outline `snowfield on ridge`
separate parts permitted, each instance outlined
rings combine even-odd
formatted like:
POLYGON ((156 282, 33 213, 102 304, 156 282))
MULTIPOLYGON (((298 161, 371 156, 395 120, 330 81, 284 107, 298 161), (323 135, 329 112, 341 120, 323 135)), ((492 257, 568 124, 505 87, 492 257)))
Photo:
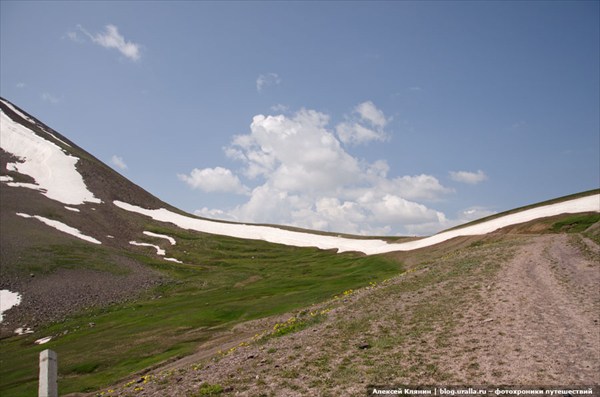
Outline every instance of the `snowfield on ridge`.
POLYGON ((476 224, 442 232, 426 238, 402 243, 388 243, 382 240, 374 239, 354 239, 291 231, 269 226, 224 223, 194 218, 178 214, 163 208, 159 209, 147 209, 119 201, 112 202, 118 207, 128 211, 148 216, 154 220, 172 223, 179 227, 196 231, 247 239, 259 240, 293 246, 304 247, 316 247, 322 249, 335 249, 339 252, 357 251, 369 255, 398 251, 407 251, 434 245, 459 236, 479 235, 489 233, 504 227, 530 221, 535 219, 567 213, 600 212, 600 194, 588 196, 533 208, 510 214, 476 224))
POLYGON ((5 113, 0 110, 0 147, 5 151, 17 157, 24 162, 9 163, 6 168, 30 176, 35 180, 35 184, 25 183, 7 182, 8 186, 25 187, 41 191, 47 197, 68 205, 80 205, 86 202, 95 203, 102 203, 87 187, 81 175, 75 168, 79 158, 66 153, 57 145, 37 135, 33 131, 14 121, 5 113))

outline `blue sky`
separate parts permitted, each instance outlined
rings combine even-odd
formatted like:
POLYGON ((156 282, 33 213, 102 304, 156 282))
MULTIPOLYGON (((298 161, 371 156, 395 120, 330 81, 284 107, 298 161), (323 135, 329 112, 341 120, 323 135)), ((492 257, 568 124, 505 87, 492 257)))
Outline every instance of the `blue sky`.
POLYGON ((599 1, 450 2, 67 2, 1 1, 0 6, 0 94, 42 120, 145 189, 181 209, 204 216, 250 222, 280 223, 341 232, 376 234, 428 234, 474 218, 539 201, 600 187, 600 62, 599 1))

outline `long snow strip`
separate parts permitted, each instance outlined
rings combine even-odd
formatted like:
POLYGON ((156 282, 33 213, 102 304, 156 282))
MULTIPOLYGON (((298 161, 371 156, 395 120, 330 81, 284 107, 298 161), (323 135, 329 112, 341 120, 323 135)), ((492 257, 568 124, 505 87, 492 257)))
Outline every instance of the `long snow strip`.
POLYGON ((447 231, 425 238, 408 242, 391 244, 382 240, 372 239, 354 239, 313 234, 280 229, 275 227, 217 222, 194 218, 178 214, 163 208, 159 209, 146 209, 120 201, 113 201, 116 206, 125 210, 148 216, 155 220, 172 223, 179 227, 206 233, 256 240, 260 240, 292 246, 307 247, 316 247, 322 249, 336 249, 340 252, 355 251, 370 255, 398 251, 408 251, 433 245, 460 236, 480 235, 489 233, 504 227, 530 221, 535 219, 567 213, 600 212, 600 194, 596 194, 553 204, 532 208, 472 225, 447 231))
POLYGON ((35 215, 30 215, 23 213, 17 213, 17 215, 26 218, 35 218, 39 220, 47 225, 56 229, 62 232, 66 233, 83 240, 97 244, 101 244, 101 241, 94 238, 86 235, 82 233, 77 229, 58 221, 49 219, 41 216, 35 215))
POLYGON ((47 197, 68 205, 78 205, 86 202, 101 203, 100 199, 96 198, 93 193, 88 190, 82 177, 75 165, 80 159, 66 153, 57 145, 37 135, 33 131, 14 121, 8 115, 0 111, 0 147, 5 151, 19 158, 19 162, 7 164, 7 169, 30 176, 35 180, 35 184, 7 182, 9 186, 24 187, 40 190, 47 197))

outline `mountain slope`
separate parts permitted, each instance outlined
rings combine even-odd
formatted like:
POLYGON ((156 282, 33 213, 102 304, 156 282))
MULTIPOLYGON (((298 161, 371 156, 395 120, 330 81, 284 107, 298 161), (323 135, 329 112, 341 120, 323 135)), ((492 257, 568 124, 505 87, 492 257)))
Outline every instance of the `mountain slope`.
MULTIPOLYGON (((232 328, 253 320, 300 309, 362 286, 392 277, 426 256, 437 257, 482 237, 476 235, 566 212, 578 213, 597 212, 600 206, 598 190, 520 212, 423 239, 391 244, 384 240, 330 236, 263 225, 247 225, 206 220, 183 213, 140 188, 49 127, 2 98, 0 169, 0 290, 20 293, 21 303, 5 311, 0 326, 0 392, 4 395, 29 395, 35 390, 36 353, 47 346, 57 351, 61 359, 61 393, 93 390, 163 361, 194 353, 200 344, 240 338, 232 328), (35 342, 41 339, 50 341, 40 347, 35 342), (16 336, 16 329, 26 334, 16 336)), ((550 226, 559 219, 551 217, 550 226)))
MULTIPOLYGON (((108 177, 105 172, 107 167, 95 160, 92 167, 88 167, 84 158, 91 157, 67 143, 55 131, 48 134, 59 143, 69 147, 68 151, 76 155, 83 154, 79 167, 82 179, 91 186, 91 193, 85 187, 76 189, 83 198, 74 200, 78 202, 98 202, 93 192, 99 192, 100 198, 112 210, 111 203, 124 210, 145 215, 163 222, 170 222, 187 229, 242 238, 256 239, 296 246, 314 246, 324 249, 336 249, 340 252, 355 251, 372 254, 420 248, 438 243, 457 236, 466 235, 484 234, 512 224, 526 222, 540 217, 556 215, 562 213, 573 213, 600 210, 600 194, 593 195, 528 209, 500 217, 495 217, 479 223, 458 228, 438 234, 429 238, 416 241, 390 244, 383 240, 373 239, 344 238, 337 236, 324 236, 319 234, 286 230, 276 227, 257 225, 247 225, 198 219, 168 207, 146 193, 141 195, 124 194, 132 190, 131 184, 121 178, 108 177), (86 195, 91 195, 91 199, 85 199, 86 195)), ((55 186, 56 182, 60 182, 64 175, 41 186, 52 189, 43 194, 68 204, 72 194, 64 194, 62 186, 55 186)), ((4 101, 5 106, 16 111, 16 115, 22 115, 21 119, 45 132, 49 129, 4 101)), ((3 147, 9 147, 8 152, 15 153, 10 144, 14 139, 5 138, 3 147)), ((4 130, 23 129, 21 125, 16 124, 4 130)), ((3 115, 4 124, 11 124, 12 120, 3 115)), ((12 162, 11 169, 24 168, 12 162)), ((77 171, 70 170, 68 164, 65 169, 78 176, 77 171)), ((36 150, 30 150, 33 155, 28 157, 36 157, 36 150)), ((8 137, 19 135, 11 134, 6 131, 8 137)), ((12 145, 15 149, 20 146, 12 145)))
POLYGON ((60 357, 61 394, 72 391, 93 390, 156 363, 194 352, 199 342, 213 339, 243 321, 289 311, 309 303, 321 301, 336 293, 388 277, 401 271, 401 265, 393 260, 307 248, 299 248, 190 231, 118 208, 112 203, 117 200, 146 208, 164 208, 174 213, 180 212, 140 189, 59 134, 8 102, 2 101, 1 141, 0 218, 1 259, 0 286, 3 311, 6 291, 20 293, 20 303, 4 312, 0 327, 0 394, 8 396, 34 395, 36 387, 37 352, 47 347, 57 351, 60 357), (65 181, 59 175, 73 170, 82 177, 67 188, 78 194, 64 196, 54 188, 65 181), (68 167, 41 167, 61 157, 77 157, 68 167), (11 133, 19 134, 30 144, 10 146, 17 138, 6 137, 11 133))
MULTIPOLYGON (((292 334, 265 337, 257 342, 237 343, 232 350, 188 362, 177 368, 158 369, 145 375, 143 387, 146 396, 157 397, 167 393, 178 396, 201 395, 211 390, 224 390, 224 395, 313 396, 364 396, 370 385, 382 389, 395 389, 405 385, 421 386, 426 385, 455 389, 459 386, 493 390, 511 385, 518 389, 561 388, 586 390, 596 384, 593 395, 597 396, 600 370, 600 290, 600 252, 595 244, 592 252, 587 249, 587 237, 576 234, 546 234, 542 235, 509 235, 481 240, 427 260, 423 257, 411 271, 381 283, 307 309, 310 313, 327 311, 326 318, 292 334)), ((111 386, 112 395, 125 396, 141 385, 130 382, 111 386)), ((290 324, 286 319, 264 324, 263 329, 269 332, 275 324, 290 324)), ((294 313, 296 323, 307 318, 300 313, 294 313)), ((140 377, 129 377, 135 382, 140 377)))
POLYGON ((600 193, 528 209, 457 228, 421 240, 391 244, 383 240, 371 239, 354 239, 281 229, 276 227, 257 225, 248 225, 204 220, 184 214, 168 206, 126 180, 80 149, 68 142, 61 136, 3 99, 3 151, 25 159, 23 163, 19 161, 8 163, 8 158, 3 164, 4 178, 8 185, 41 189, 44 195, 66 204, 102 203, 111 213, 112 218, 121 217, 111 204, 124 210, 148 216, 158 221, 174 223, 182 228, 241 238, 256 239, 296 246, 314 246, 324 249, 335 249, 339 252, 356 251, 371 254, 417 249, 439 243, 457 236, 489 233, 503 227, 561 213, 573 213, 600 210, 600 193), (15 176, 25 174, 36 177, 36 184, 12 182, 14 172, 15 176), (57 171, 48 173, 44 169, 48 164, 57 171), (23 124, 14 123, 7 112, 23 124), (47 142, 49 136, 54 144, 47 142))
POLYGON ((143 222, 107 204, 115 198, 152 206, 171 207, 127 180, 60 134, 6 101, 1 99, 2 149, 0 159, 2 181, 0 186, 0 260, 2 264, 0 287, 26 295, 18 312, 26 312, 20 319, 34 325, 59 318, 90 305, 124 299, 137 294, 139 290, 160 283, 162 276, 128 257, 121 251, 130 249, 128 241, 138 238, 143 222), (90 237, 97 244, 91 244, 83 236, 90 237), (136 284, 136 290, 127 287, 136 284))

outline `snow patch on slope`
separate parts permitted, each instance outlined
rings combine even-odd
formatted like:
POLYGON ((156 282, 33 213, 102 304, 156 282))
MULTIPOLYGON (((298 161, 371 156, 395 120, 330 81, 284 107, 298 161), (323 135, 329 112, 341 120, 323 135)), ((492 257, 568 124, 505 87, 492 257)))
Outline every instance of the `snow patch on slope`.
POLYGON ((86 202, 101 203, 100 199, 96 198, 93 193, 88 190, 82 177, 75 166, 79 159, 66 153, 57 145, 35 134, 31 130, 12 120, 8 115, 0 111, 0 147, 5 151, 21 159, 24 162, 11 163, 7 165, 7 169, 30 176, 35 179, 37 184, 8 182, 9 186, 27 187, 42 191, 47 197, 68 205, 78 205, 86 202))
POLYGON ((38 345, 44 344, 47 343, 52 340, 52 336, 48 336, 48 337, 41 338, 35 341, 34 343, 38 345))
MULTIPOLYGON (((159 246, 147 243, 141 243, 134 241, 130 241, 129 244, 137 246, 143 246, 152 247, 156 249, 157 255, 162 256, 164 260, 179 263, 184 263, 179 260, 175 258, 167 257, 163 257, 166 255, 166 251, 160 248, 159 246)), ((144 234, 149 236, 163 238, 170 240, 171 245, 175 245, 175 241, 172 237, 164 235, 154 233, 146 231, 143 231, 144 234)))
POLYGON ((403 251, 416 249, 437 244, 455 237, 487 234, 508 226, 514 225, 531 221, 536 219, 568 213, 595 212, 600 212, 600 194, 537 207, 506 215, 470 226, 466 226, 461 228, 444 232, 422 239, 400 244, 403 251))
POLYGON ((326 236, 302 232, 295 232, 267 226, 225 223, 193 218, 175 213, 163 208, 159 209, 146 209, 119 201, 113 202, 116 206, 125 210, 148 216, 157 221, 172 223, 182 228, 208 233, 255 240, 264 240, 270 242, 293 246, 308 247, 316 247, 322 249, 336 249, 340 252, 353 251, 363 252, 368 255, 384 253, 395 251, 408 251, 437 244, 455 237, 486 234, 507 226, 527 222, 535 219, 567 213, 592 212, 600 212, 600 195, 596 194, 553 204, 538 207, 503 216, 473 225, 440 233, 433 236, 408 242, 389 244, 383 240, 367 239, 352 239, 340 237, 326 236))
POLYGON ((10 103, 6 101, 2 100, 0 101, 3 103, 10 109, 25 120, 33 124, 38 126, 42 129, 49 135, 56 140, 62 143, 67 146, 71 147, 71 145, 64 141, 59 138, 50 132, 46 130, 47 129, 43 126, 39 124, 33 119, 29 117, 17 109, 10 103))
POLYGON ((10 291, 11 290, 3 289, 0 292, 0 322, 4 321, 3 320, 3 313, 15 306, 19 305, 23 299, 19 293, 10 291))
POLYGON ((23 213, 17 213, 17 215, 26 218, 35 218, 39 220, 47 225, 52 227, 62 232, 66 233, 83 240, 97 244, 101 244, 100 241, 92 237, 86 235, 82 233, 77 229, 58 221, 49 219, 41 216, 35 215, 30 215, 23 213))
POLYGON ((156 249, 157 253, 157 255, 163 256, 166 254, 165 250, 161 249, 159 246, 147 243, 142 243, 134 241, 130 241, 129 244, 132 245, 139 246, 143 246, 152 247, 156 249))
POLYGON ((119 201, 114 201, 115 205, 120 208, 145 215, 162 222, 170 222, 182 228, 208 233, 255 240, 260 240, 294 246, 311 247, 317 247, 323 249, 337 249, 341 252, 348 251, 364 251, 356 247, 362 244, 368 252, 386 242, 379 240, 356 240, 298 232, 288 231, 274 227, 225 223, 193 218, 175 213, 165 209, 150 210, 119 201))
POLYGON ((10 109, 19 116, 25 120, 31 123, 34 123, 35 125, 35 121, 31 118, 26 115, 20 111, 10 103, 6 101, 2 100, 0 100, 3 103, 10 109))
POLYGON ((34 333, 34 330, 28 327, 26 328, 22 327, 18 327, 20 328, 15 329, 14 333, 18 335, 21 335, 34 333))
POLYGON ((170 242, 171 245, 176 245, 176 241, 174 238, 167 235, 159 234, 147 231, 143 231, 143 234, 153 237, 161 238, 166 239, 170 242))

